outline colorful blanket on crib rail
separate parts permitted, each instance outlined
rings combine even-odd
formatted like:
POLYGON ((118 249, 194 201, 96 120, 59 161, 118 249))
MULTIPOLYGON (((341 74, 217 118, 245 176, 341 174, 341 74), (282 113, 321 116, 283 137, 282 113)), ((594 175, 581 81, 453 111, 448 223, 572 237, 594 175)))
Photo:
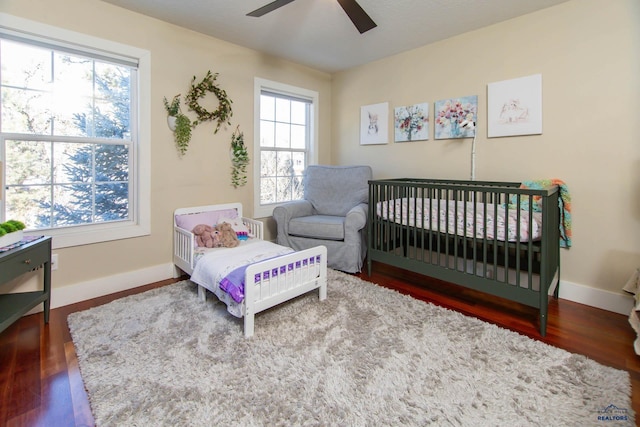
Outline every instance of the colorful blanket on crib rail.
MULTIPOLYGON (((543 189, 555 185, 559 187, 560 228, 560 247, 570 248, 572 244, 572 226, 571 203, 571 197, 566 183, 559 179, 541 179, 539 180, 530 180, 522 182, 520 187, 530 189, 543 189)), ((528 201, 525 203, 521 203, 521 208, 528 210, 528 201)), ((536 204, 533 209, 535 211, 540 211, 540 207, 536 204)), ((540 197, 534 197, 534 200, 538 200, 540 197)), ((527 199, 524 198, 520 198, 523 202, 527 199)))

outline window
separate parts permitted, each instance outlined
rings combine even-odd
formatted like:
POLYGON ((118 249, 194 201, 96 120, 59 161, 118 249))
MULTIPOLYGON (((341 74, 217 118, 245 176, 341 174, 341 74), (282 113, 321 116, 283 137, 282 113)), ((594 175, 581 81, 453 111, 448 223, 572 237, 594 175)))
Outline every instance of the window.
POLYGON ((256 184, 255 217, 264 217, 272 215, 273 208, 284 202, 301 199, 303 195, 302 176, 307 165, 316 163, 317 139, 315 132, 317 117, 318 93, 308 90, 256 78, 256 122, 255 127, 256 140, 254 152, 256 184))
POLYGON ((0 27, 0 157, 3 165, 0 220, 15 219, 25 222, 29 233, 54 235, 54 247, 61 247, 149 234, 148 204, 148 119, 143 126, 141 117, 148 118, 141 106, 148 103, 148 85, 141 81, 148 78, 148 53, 137 49, 27 21, 19 20, 14 28, 0 27), (25 30, 25 22, 31 31, 25 30))

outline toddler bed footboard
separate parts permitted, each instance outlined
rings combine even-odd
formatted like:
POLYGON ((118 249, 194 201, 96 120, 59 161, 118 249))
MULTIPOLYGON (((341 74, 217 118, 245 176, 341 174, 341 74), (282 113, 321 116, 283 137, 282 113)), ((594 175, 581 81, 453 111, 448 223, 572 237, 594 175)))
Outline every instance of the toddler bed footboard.
POLYGON ((540 315, 539 331, 543 337, 546 333, 548 294, 554 292, 557 298, 560 270, 560 215, 558 205, 558 187, 554 186, 540 190, 521 188, 518 183, 415 179, 404 178, 385 180, 369 181, 368 268, 370 274, 373 260, 381 262, 538 308, 540 315))
POLYGON ((194 234, 191 230, 198 224, 216 224, 227 219, 239 219, 248 230, 249 240, 232 249, 223 248, 213 249, 213 251, 233 251, 236 263, 240 259, 250 259, 257 252, 264 253, 277 253, 277 256, 264 256, 258 261, 248 261, 238 270, 234 269, 232 274, 239 270, 242 277, 242 298, 235 301, 231 296, 220 291, 220 283, 215 283, 211 280, 198 280, 192 277, 198 286, 198 298, 205 301, 207 289, 213 292, 228 306, 229 313, 244 319, 244 336, 249 337, 254 334, 255 314, 318 288, 320 301, 327 298, 327 249, 323 245, 294 253, 291 249, 263 241, 263 223, 242 216, 242 206, 238 203, 219 205, 212 205, 177 209, 174 213, 174 231, 173 260, 176 267, 190 276, 198 275, 198 269, 203 270, 203 265, 195 266, 199 262, 213 262, 230 266, 229 253, 217 252, 213 258, 201 248, 197 248, 194 234), (281 248, 273 252, 269 245, 281 248))
POLYGON ((324 245, 312 248, 282 256, 250 265, 245 272, 244 325, 244 334, 246 338, 253 335, 255 314, 318 288, 320 302, 327 298, 327 250, 324 245))

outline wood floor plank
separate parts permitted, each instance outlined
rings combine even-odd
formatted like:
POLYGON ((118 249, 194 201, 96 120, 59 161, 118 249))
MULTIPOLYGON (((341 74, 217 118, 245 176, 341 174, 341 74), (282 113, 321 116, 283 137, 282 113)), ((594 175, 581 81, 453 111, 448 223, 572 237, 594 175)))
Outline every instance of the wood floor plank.
POLYGON ((67 370, 47 377, 42 380, 42 401, 41 401, 39 422, 46 426, 76 426, 74 405, 69 377, 67 370))
POLYGON ((64 343, 66 364, 68 368, 69 383, 74 410, 74 418, 76 426, 94 426, 95 422, 90 409, 90 405, 81 375, 74 344, 70 341, 64 343))
POLYGON ((10 407, 8 402, 10 402, 14 386, 12 381, 16 364, 16 345, 15 340, 13 342, 9 341, 3 342, 0 346, 0 375, 0 402, 3 402, 0 405, 0 426, 5 426, 9 415, 9 411, 10 407))
POLYGON ((26 317, 16 341, 16 351, 15 364, 12 377, 10 380, 12 389, 10 397, 7 402, 9 407, 7 413, 7 420, 10 420, 26 412, 39 408, 41 400, 40 357, 40 328, 38 324, 34 322, 33 315, 26 317))
POLYGON ((63 334, 68 329, 66 326, 66 320, 51 321, 51 314, 49 324, 44 324, 44 320, 42 317, 40 323, 41 329, 41 333, 40 337, 41 341, 41 378, 53 376, 62 372, 66 372, 67 368, 65 360, 63 334))

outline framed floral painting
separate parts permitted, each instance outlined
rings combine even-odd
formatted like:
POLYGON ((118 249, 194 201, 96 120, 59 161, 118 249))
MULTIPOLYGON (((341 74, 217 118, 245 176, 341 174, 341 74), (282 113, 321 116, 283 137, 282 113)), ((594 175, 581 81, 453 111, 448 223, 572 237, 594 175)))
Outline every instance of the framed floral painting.
POLYGON ((489 84, 487 94, 488 114, 488 137, 498 137, 524 135, 542 134, 542 74, 533 75, 489 84))
POLYGON ((468 96, 464 97, 448 99, 435 102, 434 122, 435 132, 435 139, 449 139, 475 137, 475 127, 471 128, 462 126, 463 121, 466 120, 477 122, 477 107, 478 105, 477 96, 468 96))
POLYGON ((373 104, 361 107, 360 145, 388 144, 388 122, 389 106, 387 102, 383 103, 373 104))
POLYGON ((396 107, 394 117, 394 126, 395 142, 406 142, 418 140, 428 140, 429 134, 429 105, 427 102, 408 106, 396 107))

